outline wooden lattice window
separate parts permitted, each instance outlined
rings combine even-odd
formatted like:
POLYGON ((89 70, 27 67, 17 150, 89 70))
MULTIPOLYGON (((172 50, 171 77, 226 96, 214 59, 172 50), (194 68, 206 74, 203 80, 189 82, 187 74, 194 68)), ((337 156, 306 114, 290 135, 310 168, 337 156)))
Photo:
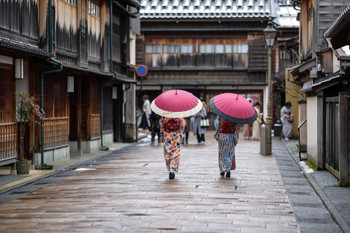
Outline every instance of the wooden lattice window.
POLYGON ((46 113, 46 117, 48 118, 57 117, 64 117, 68 116, 67 95, 66 93, 67 89, 67 82, 65 78, 59 77, 49 77, 51 78, 46 78, 44 82, 44 109, 46 113))

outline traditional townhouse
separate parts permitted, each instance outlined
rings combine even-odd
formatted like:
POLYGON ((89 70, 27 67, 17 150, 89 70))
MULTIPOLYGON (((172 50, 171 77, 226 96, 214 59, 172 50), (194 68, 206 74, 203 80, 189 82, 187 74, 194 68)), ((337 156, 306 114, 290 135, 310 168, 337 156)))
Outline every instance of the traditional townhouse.
MULTIPOLYGON (((138 38, 137 63, 146 65, 149 71, 147 77, 141 80, 142 85, 138 85, 138 101, 141 107, 141 96, 146 93, 153 99, 160 93, 169 89, 178 88, 189 91, 201 98, 207 103, 211 97, 224 92, 230 92, 237 93, 255 102, 262 102, 265 114, 267 111, 267 74, 268 64, 266 43, 263 32, 270 17, 274 19, 275 26, 279 32, 273 48, 273 67, 272 78, 280 81, 274 83, 284 86, 285 68, 293 66, 289 52, 298 34, 298 26, 295 22, 296 13, 289 1, 278 1, 262 0, 255 1, 215 0, 165 0, 161 1, 151 0, 142 0, 140 4, 141 34, 138 38), (283 61, 279 63, 280 53, 283 61)), ((284 88, 279 88, 275 100, 275 120, 279 118, 280 107, 285 98, 284 88)))
POLYGON ((349 86, 348 82, 349 76, 349 66, 348 62, 349 56, 349 7, 350 1, 322 1, 302 0, 300 1, 293 1, 296 7, 300 8, 300 64, 291 69, 292 81, 300 83, 302 87, 301 91, 306 95, 306 102, 307 138, 306 147, 307 159, 312 162, 317 169, 326 169, 339 179, 339 184, 344 185, 349 184, 350 165, 349 146, 349 86))
POLYGON ((106 149, 109 142, 126 140, 131 141, 136 139, 135 117, 126 118, 127 108, 130 115, 135 115, 135 61, 130 61, 130 57, 135 57, 135 46, 130 46, 130 41, 135 41, 136 35, 139 31, 138 19, 139 3, 134 0, 121 1, 113 0, 25 0, 21 1, 0 1, 0 68, 2 72, 0 77, 1 87, 4 91, 0 91, 0 162, 16 158, 17 145, 15 109, 15 91, 23 92, 41 97, 41 104, 46 113, 42 128, 32 125, 26 136, 26 157, 33 160, 36 165, 69 158, 70 153, 83 153, 98 149, 106 149))

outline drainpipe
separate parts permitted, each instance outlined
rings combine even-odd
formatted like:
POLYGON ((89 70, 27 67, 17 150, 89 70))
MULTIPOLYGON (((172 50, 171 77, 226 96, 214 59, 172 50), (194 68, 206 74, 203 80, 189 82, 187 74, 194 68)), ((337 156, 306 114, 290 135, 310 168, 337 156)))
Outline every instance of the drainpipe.
MULTIPOLYGON (((41 105, 41 108, 44 109, 44 75, 54 73, 59 72, 63 70, 63 65, 59 61, 52 59, 49 60, 59 65, 59 68, 54 70, 45 71, 41 73, 40 85, 41 95, 40 101, 41 105)), ((42 118, 41 120, 41 168, 43 168, 44 162, 44 122, 42 118)))
POLYGON ((304 85, 300 82, 294 81, 295 80, 290 80, 290 72, 292 69, 293 68, 289 68, 287 74, 287 81, 298 85, 304 85))
MULTIPOLYGON (((113 75, 112 81, 114 78, 115 80, 116 74, 113 70, 113 0, 110 0, 110 71, 113 75)), ((101 146, 100 150, 108 150, 109 148, 105 146, 104 147, 103 134, 103 116, 104 118, 103 109, 104 109, 103 102, 103 81, 101 81, 100 88, 100 123, 101 127, 100 128, 101 142, 101 146)))
MULTIPOLYGON (((63 64, 58 61, 54 59, 50 58, 50 61, 55 63, 60 67, 57 69, 53 70, 45 71, 41 73, 40 84, 41 97, 40 99, 41 109, 44 109, 44 75, 59 72, 63 70, 63 64)), ((52 53, 52 0, 48 0, 48 7, 49 21, 48 25, 49 37, 49 53, 53 54, 52 53)), ((45 169, 44 162, 44 122, 42 118, 41 120, 41 163, 40 167, 41 169, 45 169)))
POLYGON ((101 145, 100 150, 109 150, 109 148, 105 146, 104 147, 103 138, 103 81, 101 81, 100 88, 100 115, 101 116, 100 119, 101 128, 100 126, 101 141, 101 145))
POLYGON ((48 24, 49 28, 49 53, 52 53, 52 0, 49 0, 48 3, 49 7, 48 5, 49 9, 48 9, 49 11, 49 26, 48 24))

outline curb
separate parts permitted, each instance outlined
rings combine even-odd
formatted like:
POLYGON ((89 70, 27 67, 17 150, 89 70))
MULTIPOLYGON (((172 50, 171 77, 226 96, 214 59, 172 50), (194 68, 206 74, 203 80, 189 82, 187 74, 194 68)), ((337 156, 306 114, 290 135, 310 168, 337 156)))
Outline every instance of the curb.
MULTIPOLYGON (((329 199, 315 179, 309 174, 303 172, 304 175, 311 186, 319 197, 322 202, 331 215, 335 222, 336 222, 343 232, 350 232, 350 226, 329 199)), ((294 154, 285 141, 281 141, 286 147, 288 151, 289 154, 297 165, 302 172, 303 170, 297 159, 294 155, 294 154)))

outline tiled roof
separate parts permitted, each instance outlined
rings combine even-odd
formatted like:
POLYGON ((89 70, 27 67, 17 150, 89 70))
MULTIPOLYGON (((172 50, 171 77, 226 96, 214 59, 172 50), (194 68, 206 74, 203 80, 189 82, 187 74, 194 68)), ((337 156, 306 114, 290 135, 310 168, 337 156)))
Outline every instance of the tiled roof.
POLYGON ((299 23, 297 20, 297 16, 298 12, 295 10, 293 6, 289 4, 287 5, 281 5, 283 4, 276 6, 276 19, 273 21, 278 24, 278 27, 285 28, 297 28, 299 27, 299 23))
POLYGON ((341 21, 345 19, 345 18, 350 16, 350 6, 347 6, 340 14, 339 16, 326 31, 324 34, 326 38, 327 37, 332 33, 332 32, 341 22, 341 21))
POLYGON ((52 55, 44 50, 38 48, 38 47, 25 43, 13 40, 7 39, 9 38, 0 37, 0 49, 18 52, 33 56, 47 58, 51 57, 52 55))
POLYGON ((270 0, 141 0, 141 4, 140 15, 141 19, 214 19, 244 18, 265 18, 270 16, 272 10, 270 8, 270 0))

